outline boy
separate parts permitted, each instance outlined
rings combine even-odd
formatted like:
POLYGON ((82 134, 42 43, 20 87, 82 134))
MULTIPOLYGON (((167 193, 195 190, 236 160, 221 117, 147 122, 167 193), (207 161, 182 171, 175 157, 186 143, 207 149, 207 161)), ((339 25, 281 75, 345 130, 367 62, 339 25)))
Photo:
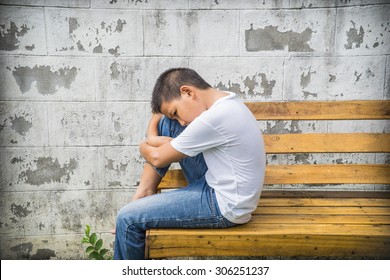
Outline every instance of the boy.
POLYGON ((223 92, 213 88, 194 71, 186 68, 173 68, 162 73, 156 82, 152 97, 152 111, 154 115, 149 123, 147 139, 140 144, 140 151, 146 162, 140 184, 132 202, 121 209, 118 214, 116 226, 116 236, 114 252, 114 259, 144 259, 145 231, 151 228, 225 228, 248 222, 257 205, 263 183, 265 166, 265 156, 262 135, 252 114, 234 93, 223 92), (179 162, 189 185, 179 190, 154 195, 156 187, 172 162, 179 162))

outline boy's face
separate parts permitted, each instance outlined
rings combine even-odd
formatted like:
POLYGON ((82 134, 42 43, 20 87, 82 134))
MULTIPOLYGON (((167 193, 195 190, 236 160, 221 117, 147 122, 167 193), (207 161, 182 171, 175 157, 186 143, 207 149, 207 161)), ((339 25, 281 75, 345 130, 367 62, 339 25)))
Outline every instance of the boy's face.
POLYGON ((169 118, 177 120, 182 126, 186 126, 189 124, 205 110, 199 101, 191 94, 181 94, 181 98, 173 100, 169 102, 163 101, 161 106, 161 110, 164 115, 169 118))

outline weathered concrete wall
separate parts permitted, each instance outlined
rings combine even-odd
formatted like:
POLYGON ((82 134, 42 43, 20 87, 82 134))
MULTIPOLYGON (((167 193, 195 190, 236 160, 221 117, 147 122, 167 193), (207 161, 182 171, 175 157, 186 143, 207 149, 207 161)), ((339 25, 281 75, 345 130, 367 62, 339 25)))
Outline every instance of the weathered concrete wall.
MULTIPOLYGON (((89 224, 104 238, 106 247, 112 248, 113 237, 109 232, 113 227, 117 210, 128 201, 136 189, 142 167, 137 145, 144 136, 149 111, 149 101, 154 81, 163 70, 176 66, 194 67, 213 86, 236 92, 243 100, 321 100, 390 99, 390 6, 387 0, 333 0, 283 0, 279 1, 259 0, 201 0, 82 0, 64 1, 0 0, 0 168, 1 182, 0 259, 85 259, 83 246, 80 242, 85 224, 89 224)), ((263 133, 341 132, 354 131, 390 132, 389 124, 383 121, 357 122, 300 122, 260 122, 263 133)), ((297 156, 268 156, 269 162, 303 163, 312 162, 362 163, 389 162, 389 157, 383 154, 327 155, 304 154, 297 156)), ((349 188, 390 189, 383 186, 321 186, 325 189, 349 188)), ((287 188, 298 188, 302 186, 283 186, 287 188)))

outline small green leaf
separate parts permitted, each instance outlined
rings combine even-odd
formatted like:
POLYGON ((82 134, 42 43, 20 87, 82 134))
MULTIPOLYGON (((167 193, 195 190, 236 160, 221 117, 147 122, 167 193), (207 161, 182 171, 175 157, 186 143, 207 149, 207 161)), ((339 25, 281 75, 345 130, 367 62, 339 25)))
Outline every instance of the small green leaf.
POLYGON ((97 237, 96 233, 92 233, 89 239, 89 240, 92 245, 95 245, 97 238, 97 237))
POLYGON ((89 259, 97 259, 95 260, 99 259, 100 256, 99 255, 96 251, 93 252, 89 254, 89 259))
POLYGON ((88 238, 90 235, 90 231, 91 227, 88 225, 86 225, 85 234, 88 238))
POLYGON ((93 252, 94 250, 95 252, 95 250, 94 246, 90 246, 86 248, 86 253, 89 254, 93 252))
POLYGON ((99 253, 102 257, 103 256, 110 250, 106 249, 101 249, 99 253))
POLYGON ((89 243, 89 238, 87 237, 85 237, 82 239, 82 243, 89 243))
POLYGON ((101 239, 100 239, 96 242, 95 246, 96 250, 100 250, 101 249, 103 244, 103 240, 101 239))

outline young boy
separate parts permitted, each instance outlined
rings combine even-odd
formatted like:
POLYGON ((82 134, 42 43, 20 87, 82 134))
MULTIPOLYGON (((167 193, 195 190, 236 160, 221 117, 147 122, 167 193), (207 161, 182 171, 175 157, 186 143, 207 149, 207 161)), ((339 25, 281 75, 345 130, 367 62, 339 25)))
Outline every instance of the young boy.
POLYGON ((140 151, 146 162, 139 187, 132 202, 122 208, 118 214, 116 226, 116 236, 114 252, 114 259, 144 259, 145 231, 151 228, 224 228, 246 223, 251 219, 251 213, 256 209, 263 183, 265 168, 265 156, 262 135, 252 114, 244 104, 232 93, 224 92, 213 88, 194 71, 186 68, 175 68, 163 72, 155 84, 152 97, 152 111, 154 115, 149 123, 147 139, 140 144, 140 151), (168 169, 169 164, 179 162, 189 185, 179 190, 154 195, 157 186, 168 169))

